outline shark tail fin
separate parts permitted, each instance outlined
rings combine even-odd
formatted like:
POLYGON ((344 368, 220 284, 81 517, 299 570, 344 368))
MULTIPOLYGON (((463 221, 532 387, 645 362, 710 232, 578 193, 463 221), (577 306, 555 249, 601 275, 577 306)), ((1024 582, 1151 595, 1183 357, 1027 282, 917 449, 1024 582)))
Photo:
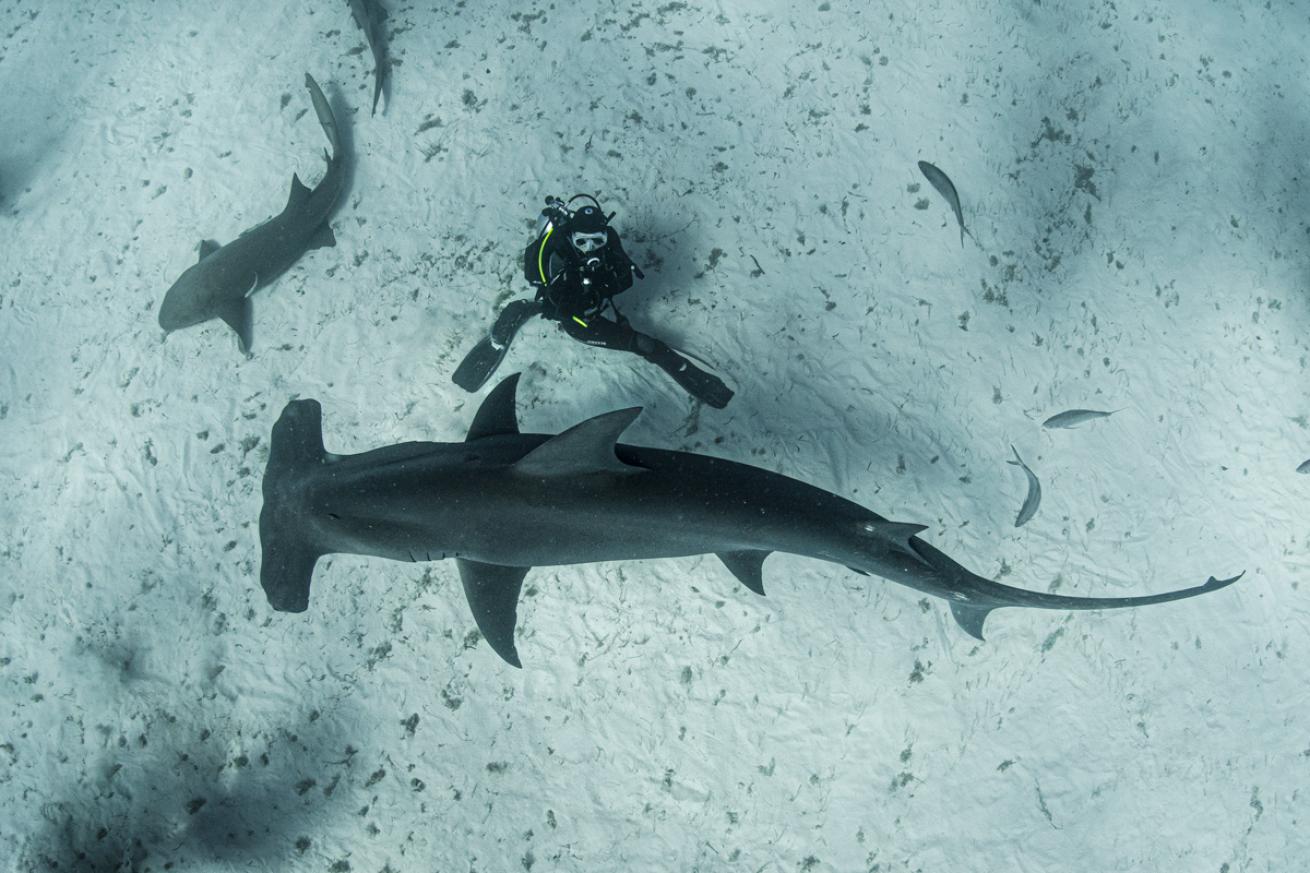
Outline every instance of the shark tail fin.
POLYGON ((308 399, 289 402, 272 430, 269 456, 263 481, 264 501, 259 520, 262 551, 261 583, 270 604, 276 611, 303 612, 308 608, 309 589, 316 561, 323 553, 303 533, 305 512, 300 503, 300 486, 303 471, 322 462, 326 455, 322 438, 322 410, 317 400, 308 399))
POLYGON ((969 602, 951 602, 953 615, 964 630, 982 640, 982 626, 988 614, 994 609, 1006 607, 1022 607, 1074 611, 1131 608, 1186 599, 1214 592, 1236 583, 1245 573, 1240 573, 1235 576, 1223 579, 1211 576, 1201 585, 1156 594, 1116 597, 1088 597, 1052 594, 1015 588, 975 575, 968 586, 969 602))

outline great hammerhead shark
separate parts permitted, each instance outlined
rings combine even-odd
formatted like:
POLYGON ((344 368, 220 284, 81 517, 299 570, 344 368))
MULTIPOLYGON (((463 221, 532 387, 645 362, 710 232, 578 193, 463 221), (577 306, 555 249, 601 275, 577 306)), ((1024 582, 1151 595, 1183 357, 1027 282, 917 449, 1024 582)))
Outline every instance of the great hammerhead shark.
POLYGON ((343 457, 324 452, 320 403, 310 399, 290 401, 274 426, 263 484, 261 583, 273 608, 290 612, 306 611, 314 565, 320 556, 337 551, 413 562, 455 558, 476 624, 491 647, 512 666, 521 666, 514 640, 518 596, 524 577, 533 566, 715 554, 746 587, 763 595, 762 564, 771 551, 781 551, 843 564, 861 574, 875 574, 947 600, 958 624, 980 639, 987 614, 999 607, 1087 610, 1138 606, 1198 596, 1231 585, 1239 576, 1171 592, 1136 597, 1090 598, 1035 592, 1002 585, 971 572, 919 537, 924 525, 890 521, 860 505, 806 483, 756 467, 699 454, 617 444, 617 439, 641 411, 636 407, 596 416, 557 435, 520 434, 515 412, 517 374, 498 384, 477 412, 464 443, 408 442, 343 457))
POLYGON ((210 240, 201 242, 198 262, 186 270, 168 290, 158 312, 159 325, 168 332, 218 317, 238 334, 241 351, 248 352, 250 345, 250 293, 274 280, 308 250, 337 244, 328 220, 343 187, 344 164, 335 117, 318 84, 307 73, 306 82, 319 121, 333 150, 324 156, 329 167, 316 188, 309 189, 293 174, 289 198, 283 212, 248 230, 223 247, 210 240))

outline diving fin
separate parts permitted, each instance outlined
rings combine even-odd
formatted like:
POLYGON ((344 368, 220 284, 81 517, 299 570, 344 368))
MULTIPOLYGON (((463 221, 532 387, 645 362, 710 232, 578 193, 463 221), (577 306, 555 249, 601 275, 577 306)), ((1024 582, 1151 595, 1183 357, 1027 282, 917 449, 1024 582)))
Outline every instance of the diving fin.
POLYGON ((669 373, 679 385, 696 399, 716 409, 723 409, 735 394, 720 378, 688 363, 684 370, 669 373))
POLYGON ((518 669, 522 666, 514 641, 518 600, 523 580, 530 568, 497 565, 457 559, 456 562, 468 602, 479 630, 493 650, 508 663, 518 669))
POLYGON ((469 352, 456 369, 452 377, 453 383, 471 393, 479 391, 501 363, 508 350, 508 346, 497 346, 490 337, 484 337, 469 352))
POLYGON ((723 409, 735 394, 719 377, 697 367, 681 355, 666 347, 661 353, 646 355, 647 359, 661 368, 693 398, 714 408, 723 409))
POLYGON ((508 352, 509 346, 519 330, 533 316, 540 312, 540 304, 524 299, 508 303, 498 317, 490 333, 474 346, 455 370, 452 379, 456 385, 471 393, 478 391, 496 370, 508 352))

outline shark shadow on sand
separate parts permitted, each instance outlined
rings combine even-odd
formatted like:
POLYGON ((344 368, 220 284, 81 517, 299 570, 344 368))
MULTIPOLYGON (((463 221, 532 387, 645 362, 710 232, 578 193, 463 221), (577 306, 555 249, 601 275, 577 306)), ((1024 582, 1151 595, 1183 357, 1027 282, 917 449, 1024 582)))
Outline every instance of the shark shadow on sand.
POLYGON ((186 718, 160 716, 136 741, 120 735, 120 742, 106 751, 101 761, 59 792, 51 788, 20 849, 22 869, 104 873, 180 869, 220 862, 249 869, 293 869, 301 855, 357 808, 369 768, 355 758, 356 748, 370 738, 352 733, 361 716, 320 718, 317 713, 267 732, 220 729, 212 734, 186 718))

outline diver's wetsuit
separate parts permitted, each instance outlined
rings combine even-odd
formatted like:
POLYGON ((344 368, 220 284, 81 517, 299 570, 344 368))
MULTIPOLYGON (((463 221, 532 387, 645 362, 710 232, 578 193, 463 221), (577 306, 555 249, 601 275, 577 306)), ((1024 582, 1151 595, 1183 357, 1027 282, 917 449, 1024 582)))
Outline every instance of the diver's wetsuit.
POLYGON ((504 307, 490 333, 493 343, 506 346, 520 327, 535 314, 553 320, 571 337, 589 345, 633 353, 663 369, 690 394, 715 408, 723 408, 734 394, 718 378, 702 370, 660 340, 633 329, 614 304, 613 297, 631 287, 635 278, 643 275, 623 249, 617 234, 609 229, 605 245, 583 256, 568 243, 568 225, 557 229, 546 223, 541 234, 527 247, 524 257, 524 275, 537 289, 536 300, 514 300, 504 307), (608 318, 601 313, 611 308, 617 319, 608 318))

